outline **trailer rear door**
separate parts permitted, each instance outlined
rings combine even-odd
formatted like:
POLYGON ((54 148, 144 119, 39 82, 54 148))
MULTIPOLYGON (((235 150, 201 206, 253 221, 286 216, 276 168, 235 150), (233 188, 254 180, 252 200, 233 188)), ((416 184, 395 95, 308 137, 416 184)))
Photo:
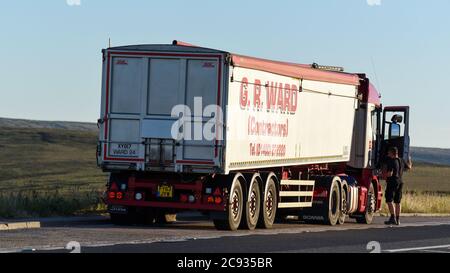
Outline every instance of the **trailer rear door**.
POLYGON ((223 74, 222 61, 223 56, 219 54, 198 54, 142 52, 121 52, 109 51, 106 72, 105 109, 107 118, 104 127, 104 161, 125 162, 138 162, 142 168, 151 169, 169 169, 182 170, 184 165, 212 167, 220 163, 219 156, 218 139, 206 139, 202 133, 205 123, 220 118, 214 113, 208 113, 204 111, 207 106, 220 104, 223 74), (182 131, 185 139, 177 139, 182 131), (182 117, 183 122, 174 125, 182 117))

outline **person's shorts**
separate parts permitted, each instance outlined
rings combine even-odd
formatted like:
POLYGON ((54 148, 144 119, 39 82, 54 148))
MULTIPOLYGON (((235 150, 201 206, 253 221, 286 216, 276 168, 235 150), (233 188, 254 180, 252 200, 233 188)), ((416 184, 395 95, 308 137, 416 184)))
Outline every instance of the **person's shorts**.
POLYGON ((403 183, 399 181, 390 181, 388 180, 386 189, 385 194, 386 202, 389 203, 393 202, 397 204, 400 204, 402 199, 402 195, 403 183))

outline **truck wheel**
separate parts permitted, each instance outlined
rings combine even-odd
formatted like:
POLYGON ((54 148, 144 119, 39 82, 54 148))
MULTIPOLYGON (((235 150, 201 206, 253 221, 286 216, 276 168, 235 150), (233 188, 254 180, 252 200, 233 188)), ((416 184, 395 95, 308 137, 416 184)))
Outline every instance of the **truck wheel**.
POLYGON ((263 198, 261 198, 261 210, 259 219, 258 223, 258 227, 268 229, 272 228, 273 224, 275 220, 278 203, 277 202, 277 190, 275 182, 273 176, 268 180, 263 193, 263 198))
POLYGON ((241 227, 245 229, 254 230, 256 227, 259 219, 261 203, 261 193, 259 180, 259 176, 260 175, 256 174, 252 177, 245 204, 241 223, 241 227))
POLYGON ((341 200, 340 213, 337 224, 342 225, 344 224, 347 216, 348 206, 348 199, 347 184, 345 180, 342 180, 341 195, 341 200))
POLYGON ((334 180, 333 179, 330 189, 330 191, 327 202, 325 207, 327 210, 325 214, 324 220, 325 224, 333 226, 336 225, 339 219, 341 213, 340 208, 340 191, 338 183, 334 180))
POLYGON ((225 220, 221 219, 214 219, 214 224, 217 229, 222 230, 230 230, 234 231, 238 229, 242 218, 242 213, 244 205, 244 200, 243 189, 241 184, 241 180, 245 181, 243 176, 241 174, 237 174, 234 178, 231 188, 229 198, 225 220))
POLYGON ((366 209, 364 214, 362 215, 357 216, 356 219, 357 223, 364 224, 371 224, 373 220, 375 209, 376 204, 376 200, 375 191, 372 183, 371 182, 369 188, 368 192, 366 209))

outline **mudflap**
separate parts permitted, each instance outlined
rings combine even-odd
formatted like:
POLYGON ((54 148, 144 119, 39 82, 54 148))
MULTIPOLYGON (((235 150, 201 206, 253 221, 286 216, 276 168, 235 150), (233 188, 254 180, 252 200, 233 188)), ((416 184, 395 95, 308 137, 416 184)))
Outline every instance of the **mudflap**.
POLYGON ((324 214, 325 207, 324 209, 325 204, 325 200, 319 200, 315 199, 313 202, 313 207, 311 208, 305 208, 300 211, 298 217, 299 215, 299 220, 308 223, 323 223, 325 220, 325 212, 324 214))
POLYGON ((328 221, 329 205, 329 195, 331 192, 331 187, 334 180, 336 176, 324 175, 312 177, 316 182, 316 188, 313 199, 313 203, 311 208, 306 208, 302 209, 299 213, 299 220, 303 221, 307 223, 318 224, 324 224, 328 221))
MULTIPOLYGON (((328 195, 326 193, 326 196, 314 196, 313 198, 312 207, 310 208, 303 208, 299 213, 299 220, 303 221, 307 223, 323 223, 325 220, 325 215, 328 195)), ((319 184, 316 179, 316 187, 321 186, 319 187, 323 187, 323 184, 319 184)), ((329 189, 327 189, 328 193, 329 189)))

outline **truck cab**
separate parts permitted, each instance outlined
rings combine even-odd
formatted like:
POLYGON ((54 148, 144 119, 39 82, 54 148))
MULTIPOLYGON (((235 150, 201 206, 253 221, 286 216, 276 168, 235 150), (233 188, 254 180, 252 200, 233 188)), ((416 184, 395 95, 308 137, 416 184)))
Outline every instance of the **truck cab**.
POLYGON ((406 162, 410 156, 410 148, 409 125, 409 106, 391 106, 389 107, 384 107, 383 114, 382 137, 380 150, 379 155, 380 153, 380 165, 385 161, 387 154, 387 149, 390 147, 396 147, 399 152, 399 157, 403 158, 406 162))
POLYGON ((409 116, 409 106, 383 106, 380 99, 381 97, 379 93, 373 85, 365 75, 361 73, 361 84, 359 92, 362 99, 355 113, 355 120, 354 127, 351 159, 347 166, 357 169, 373 169, 376 175, 386 160, 387 154, 388 147, 396 147, 399 151, 399 156, 406 161, 410 157, 409 116))

